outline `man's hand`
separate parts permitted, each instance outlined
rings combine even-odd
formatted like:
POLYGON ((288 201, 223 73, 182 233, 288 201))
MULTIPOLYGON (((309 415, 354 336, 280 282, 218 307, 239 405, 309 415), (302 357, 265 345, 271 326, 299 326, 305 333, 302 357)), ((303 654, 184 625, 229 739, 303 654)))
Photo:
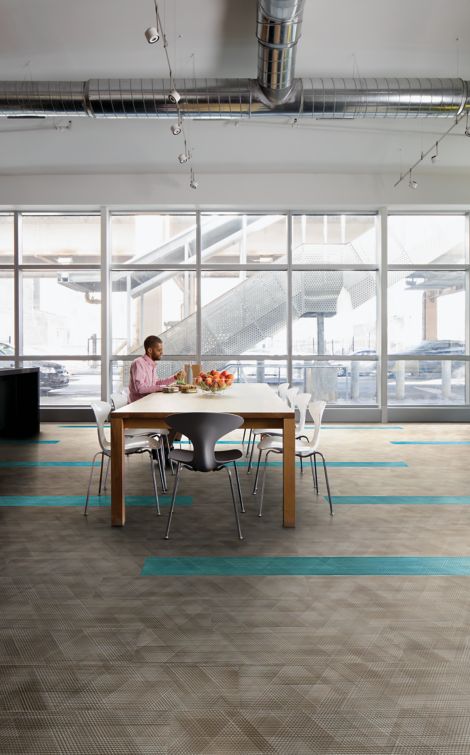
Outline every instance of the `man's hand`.
POLYGON ((186 373, 184 369, 182 369, 174 375, 174 379, 178 382, 184 382, 186 379, 186 373))

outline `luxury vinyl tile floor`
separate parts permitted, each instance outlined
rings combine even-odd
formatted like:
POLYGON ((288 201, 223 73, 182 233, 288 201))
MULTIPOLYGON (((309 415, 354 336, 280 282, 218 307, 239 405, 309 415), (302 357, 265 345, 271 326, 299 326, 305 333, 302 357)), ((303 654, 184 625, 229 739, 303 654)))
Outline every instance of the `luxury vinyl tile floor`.
MULTIPOLYGON (((64 462, 64 466, 1 467, 0 472, 0 755, 218 755, 274 753, 291 755, 470 755, 470 577, 459 573, 446 576, 419 570, 429 556, 470 558, 470 446, 448 443, 470 441, 469 425, 408 425, 357 430, 328 428, 322 435, 322 448, 328 461, 405 462, 403 467, 329 468, 332 496, 374 497, 372 503, 338 503, 332 519, 323 496, 314 496, 310 471, 298 472, 298 509, 296 530, 281 528, 281 468, 268 468, 263 518, 257 516, 256 499, 249 494, 254 477, 240 471, 247 512, 241 517, 245 540, 238 541, 226 475, 183 474, 179 495, 189 497, 191 504, 176 507, 170 541, 162 540, 168 505, 158 518, 152 506, 129 506, 125 528, 111 528, 108 506, 94 506, 86 519, 79 506, 56 504, 85 494, 90 467, 65 466, 69 462, 90 461, 96 449, 96 430, 45 424, 40 439, 60 441, 54 444, 0 443, 0 462, 64 462), (252 575, 237 571, 238 559, 249 556, 267 559, 326 557, 379 557, 400 564, 403 557, 417 557, 414 575, 252 575), (182 558, 187 573, 177 576, 142 576, 144 564, 153 557, 182 558), (194 558, 230 559, 235 575, 197 575, 194 558), (50 496, 56 505, 23 506, 36 496, 50 496), (446 442, 442 445, 394 445, 396 440, 446 442)), ((134 496, 152 496, 148 461, 137 457, 128 461, 127 493, 134 496)))

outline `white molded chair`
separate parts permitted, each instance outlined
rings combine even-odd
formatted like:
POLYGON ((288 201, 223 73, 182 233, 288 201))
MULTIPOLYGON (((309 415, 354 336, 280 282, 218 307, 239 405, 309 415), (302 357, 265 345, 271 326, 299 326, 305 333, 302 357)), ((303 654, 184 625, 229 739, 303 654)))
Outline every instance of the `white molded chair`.
MULTIPOLYGON (((166 428, 157 428, 153 429, 145 428, 125 429, 125 436, 130 438, 137 437, 153 437, 158 436, 164 439, 167 449, 168 454, 170 450, 168 438, 169 430, 166 428)), ((124 388, 120 391, 112 393, 110 398, 113 411, 121 408, 125 406, 129 403, 129 395, 128 390, 124 388)), ((165 461, 163 447, 160 447, 156 454, 163 491, 167 492, 167 485, 165 469, 165 461)))
MULTIPOLYGON (((283 400, 287 400, 287 391, 289 388, 289 382, 279 384, 276 392, 279 397, 283 400)), ((250 454, 250 447, 252 440, 254 446, 255 439, 253 439, 253 434, 253 430, 251 429, 249 430, 248 441, 247 446, 245 451, 245 455, 247 459, 250 454)), ((243 435, 242 442, 244 443, 245 439, 246 429, 245 428, 243 435)), ((251 468, 251 464, 249 464, 249 469, 251 468)))
MULTIPOLYGON (((294 405, 299 411, 299 421, 296 425, 296 440, 300 440, 304 439, 308 441, 308 438, 305 434, 305 427, 307 410, 310 402, 311 402, 311 393, 298 393, 294 398, 294 405)), ((252 493, 256 494, 257 491, 262 450, 260 449, 259 451, 254 485, 252 493)), ((262 435, 279 438, 280 436, 282 439, 282 432, 270 430, 272 431, 266 432, 261 431, 262 435)), ((301 469, 302 467, 302 458, 301 461, 301 469)))
POLYGON ((278 394, 281 399, 286 400, 287 394, 287 392, 289 388, 289 383, 287 382, 283 383, 278 386, 278 394))
MULTIPOLYGON (((109 460, 111 456, 111 443, 107 439, 104 430, 104 424, 108 418, 112 406, 107 402, 97 401, 90 404, 96 420, 100 450, 94 455, 91 468, 84 512, 87 516, 87 512, 94 468, 94 463, 97 457, 101 455, 100 477, 98 495, 101 495, 101 489, 103 474, 103 464, 105 456, 109 460)), ((157 512, 160 516, 160 510, 157 486, 154 466, 153 451, 158 450, 162 443, 160 438, 142 436, 125 439, 124 452, 126 456, 138 453, 149 453, 153 485, 155 495, 157 512)))
MULTIPOLYGON (((311 442, 304 443, 297 440, 295 446, 295 456, 301 459, 310 459, 314 488, 318 495, 318 480, 316 460, 317 456, 321 459, 323 466, 330 510, 330 515, 333 516, 333 509, 329 483, 324 455, 318 450, 322 416, 326 405, 325 401, 317 401, 309 403, 308 408, 314 423, 314 432, 311 442)), ((259 450, 265 453, 265 465, 263 471, 258 516, 262 516, 262 510, 267 469, 267 460, 270 453, 274 453, 281 454, 283 450, 282 440, 268 436, 265 436, 258 445, 259 450)))
MULTIPOLYGON (((265 436, 263 435, 277 436, 282 435, 282 433, 272 428, 265 428, 261 429, 252 429, 250 438, 251 442, 251 451, 247 470, 247 474, 250 474, 253 460, 253 456, 256 440, 256 436, 265 436)), ((295 398, 299 391, 299 387, 292 387, 282 391, 283 395, 279 397, 287 402, 291 408, 295 408, 295 398)))

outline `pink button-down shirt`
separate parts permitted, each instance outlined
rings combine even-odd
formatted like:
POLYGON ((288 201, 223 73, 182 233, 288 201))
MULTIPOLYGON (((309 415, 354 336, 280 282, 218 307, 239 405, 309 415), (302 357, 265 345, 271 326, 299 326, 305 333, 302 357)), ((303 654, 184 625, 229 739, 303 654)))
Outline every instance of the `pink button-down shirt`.
POLYGON ((133 402, 148 394, 159 391, 166 385, 174 382, 174 376, 164 379, 158 379, 156 372, 156 364, 147 354, 138 358, 132 362, 130 370, 129 395, 129 401, 133 402))

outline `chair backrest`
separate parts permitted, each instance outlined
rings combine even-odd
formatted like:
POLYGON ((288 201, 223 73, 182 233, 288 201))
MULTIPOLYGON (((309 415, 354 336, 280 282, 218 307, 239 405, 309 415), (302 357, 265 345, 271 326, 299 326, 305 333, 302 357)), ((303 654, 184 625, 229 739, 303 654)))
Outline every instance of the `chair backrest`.
POLYGON ((290 407, 293 408, 295 407, 295 397, 298 393, 299 391, 298 387, 292 387, 287 390, 286 395, 286 399, 290 407))
POLYGON ((309 404, 308 407, 309 412, 314 423, 314 431, 312 439, 309 445, 314 449, 318 447, 320 434, 322 417, 326 406, 326 401, 314 401, 309 404))
POLYGON ((289 383, 283 383, 278 386, 278 394, 281 399, 285 400, 286 398, 287 391, 289 388, 289 383))
POLYGON ((299 410, 299 422, 296 429, 297 433, 299 432, 303 432, 305 426, 307 409, 309 404, 311 400, 311 393, 298 393, 295 397, 295 405, 299 410))
POLYGON ((113 411, 118 409, 121 408, 129 403, 128 397, 128 393, 125 389, 121 391, 117 392, 111 394, 110 399, 113 411))
POLYGON ((101 401, 91 402, 91 407, 94 413, 97 426, 98 435, 100 446, 103 451, 110 449, 110 443, 106 438, 104 431, 104 424, 108 418, 111 410, 111 406, 110 403, 101 401))
POLYGON ((206 472, 212 471, 221 465, 215 459, 215 445, 217 440, 228 433, 240 427, 244 421, 241 416, 232 414, 209 412, 188 412, 167 416, 166 421, 169 427, 185 435, 191 442, 193 446, 193 456, 189 465, 196 471, 206 472))

